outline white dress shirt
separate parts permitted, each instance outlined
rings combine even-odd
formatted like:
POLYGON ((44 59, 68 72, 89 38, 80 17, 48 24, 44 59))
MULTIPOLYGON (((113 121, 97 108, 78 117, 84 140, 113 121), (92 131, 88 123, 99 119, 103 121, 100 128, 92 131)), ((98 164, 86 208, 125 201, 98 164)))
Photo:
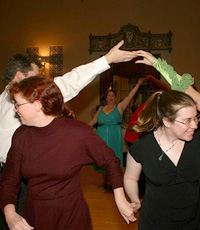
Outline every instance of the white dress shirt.
MULTIPOLYGON (((74 97, 87 85, 99 74, 105 71, 110 68, 104 56, 98 59, 92 62, 73 69, 71 72, 67 73, 63 76, 54 78, 54 81, 60 89, 64 98, 64 102, 68 101, 74 97)), ((19 119, 15 117, 14 106, 10 99, 9 94, 9 86, 8 85, 0 96, 0 161, 5 163, 7 158, 7 154, 11 144, 12 137, 15 131, 21 124, 19 119)))

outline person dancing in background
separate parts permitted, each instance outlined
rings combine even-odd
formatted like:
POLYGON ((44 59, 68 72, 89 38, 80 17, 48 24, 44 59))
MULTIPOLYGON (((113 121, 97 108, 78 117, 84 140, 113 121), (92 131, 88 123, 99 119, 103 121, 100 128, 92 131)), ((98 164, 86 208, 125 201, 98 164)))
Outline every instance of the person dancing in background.
POLYGON ((127 157, 127 162, 124 177, 124 184, 126 192, 131 201, 138 204, 138 210, 140 207, 140 203, 138 191, 138 181, 142 168, 145 175, 146 181, 146 189, 139 216, 138 230, 170 230, 174 229, 181 230, 196 230, 198 225, 199 217, 199 205, 200 199, 199 195, 200 165, 200 131, 195 132, 198 126, 199 118, 197 114, 196 102, 188 95, 182 92, 172 90, 165 92, 156 92, 150 97, 139 116, 137 125, 133 127, 135 131, 146 134, 132 144, 127 157))
POLYGON ((126 199, 124 194, 122 176, 119 159, 115 156, 114 151, 107 147, 104 141, 100 138, 84 123, 74 119, 74 115, 66 106, 63 102, 63 97, 58 87, 52 80, 39 77, 31 77, 23 80, 18 83, 14 83, 10 89, 11 96, 15 101, 15 108, 14 110, 19 117, 23 125, 17 129, 13 137, 12 145, 8 154, 7 160, 0 183, 0 205, 3 210, 10 230, 18 229, 19 230, 30 229, 45 230, 43 229, 54 230, 74 229, 87 230, 92 229, 88 207, 83 197, 80 185, 81 168, 85 165, 90 164, 95 162, 99 167, 105 167, 107 171, 114 193, 116 203, 121 214, 127 222, 135 220, 133 213, 134 205, 129 203, 126 199), (23 212, 23 217, 16 213, 15 207, 22 175, 28 182, 27 195, 23 212))
MULTIPOLYGON (((123 142, 121 126, 123 112, 124 112, 131 100, 138 90, 140 86, 143 82, 145 78, 140 78, 135 86, 130 92, 128 96, 117 105, 116 104, 116 95, 115 91, 111 90, 107 91, 105 96, 107 104, 108 105, 102 106, 100 107, 97 112, 93 118, 88 124, 91 126, 95 125, 98 121, 97 134, 97 135, 103 139, 106 143, 108 147, 112 148, 115 152, 115 155, 120 159, 120 163, 122 169, 123 167, 123 142)), ((98 172, 103 172, 104 182, 104 186, 106 189, 107 185, 107 174, 103 168, 103 170, 98 168, 94 166, 95 170, 100 171, 98 172)))

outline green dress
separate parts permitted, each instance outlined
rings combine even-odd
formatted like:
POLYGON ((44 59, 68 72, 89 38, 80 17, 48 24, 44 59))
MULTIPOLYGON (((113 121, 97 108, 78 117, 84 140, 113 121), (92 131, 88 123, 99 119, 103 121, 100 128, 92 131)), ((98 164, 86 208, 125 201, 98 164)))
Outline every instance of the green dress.
MULTIPOLYGON (((123 145, 122 140, 123 142, 122 135, 121 124, 122 120, 122 116, 119 111, 117 105, 107 116, 102 107, 98 115, 97 120, 98 122, 97 135, 103 139, 106 143, 108 147, 109 147, 115 151, 115 155, 119 158, 121 162, 120 165, 122 169, 123 167, 123 145)), ((97 171, 102 171, 101 169, 97 169, 97 171)))

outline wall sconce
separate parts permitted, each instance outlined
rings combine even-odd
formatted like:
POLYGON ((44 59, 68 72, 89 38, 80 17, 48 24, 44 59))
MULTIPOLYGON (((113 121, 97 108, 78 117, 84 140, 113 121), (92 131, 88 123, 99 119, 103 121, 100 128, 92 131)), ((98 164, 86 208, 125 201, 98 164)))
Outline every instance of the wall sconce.
POLYGON ((31 58, 37 58, 37 60, 41 63, 43 68, 41 68, 42 75, 51 77, 52 78, 56 77, 57 76, 62 76, 63 74, 63 46, 50 46, 50 55, 48 56, 39 56, 39 47, 27 47, 26 50, 26 55, 30 57, 31 58))
POLYGON ((50 57, 48 56, 38 56, 38 59, 41 63, 44 68, 45 68, 46 63, 49 63, 50 61, 50 57))

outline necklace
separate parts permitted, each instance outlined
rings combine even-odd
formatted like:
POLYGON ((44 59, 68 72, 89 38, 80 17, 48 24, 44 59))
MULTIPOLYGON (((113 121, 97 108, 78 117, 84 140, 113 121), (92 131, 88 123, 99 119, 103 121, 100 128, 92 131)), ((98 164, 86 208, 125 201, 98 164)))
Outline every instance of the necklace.
POLYGON ((162 153, 159 157, 158 160, 161 161, 164 155, 165 154, 173 148, 177 142, 177 139, 174 144, 173 142, 173 145, 171 147, 164 151, 163 150, 161 146, 160 139, 158 139, 158 143, 160 147, 162 153))

